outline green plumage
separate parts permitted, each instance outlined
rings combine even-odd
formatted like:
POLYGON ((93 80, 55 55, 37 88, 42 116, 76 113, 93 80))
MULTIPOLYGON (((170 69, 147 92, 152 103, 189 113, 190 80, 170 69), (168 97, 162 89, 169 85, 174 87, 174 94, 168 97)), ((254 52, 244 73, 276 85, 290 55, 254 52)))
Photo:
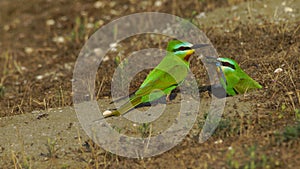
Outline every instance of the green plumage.
MULTIPOLYGON (((237 94, 241 94, 245 93, 250 90, 263 88, 262 87, 258 82, 257 82, 247 75, 239 66, 237 62, 231 59, 227 58, 218 58, 217 61, 218 61, 222 64, 219 68, 219 70, 221 68, 224 75, 226 79, 226 83, 221 77, 221 83, 224 88, 225 89, 227 94, 233 96, 237 94)), ((221 72, 220 70, 218 71, 221 72)))
POLYGON ((108 114, 104 114, 105 117, 113 116, 117 116, 127 112, 136 106, 140 104, 149 102, 154 101, 162 97, 162 96, 169 95, 177 86, 181 84, 186 77, 188 73, 189 69, 189 62, 185 59, 194 53, 194 49, 190 49, 193 45, 189 43, 176 40, 173 40, 168 43, 167 51, 167 55, 163 59, 149 74, 136 92, 131 96, 129 101, 123 105, 118 109, 108 114))

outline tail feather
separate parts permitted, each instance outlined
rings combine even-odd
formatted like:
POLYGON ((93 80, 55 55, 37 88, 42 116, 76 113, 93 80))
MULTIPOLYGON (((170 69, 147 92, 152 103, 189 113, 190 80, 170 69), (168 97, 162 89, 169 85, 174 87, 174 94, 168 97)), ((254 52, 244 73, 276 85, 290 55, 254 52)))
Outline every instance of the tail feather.
POLYGON ((250 90, 257 89, 259 89, 263 87, 257 82, 251 78, 249 76, 249 79, 241 79, 239 83, 234 87, 237 92, 238 90, 238 93, 244 93, 250 90))
POLYGON ((263 87, 256 81, 251 78, 248 84, 249 88, 254 89, 259 89, 263 87))
POLYGON ((127 96, 124 96, 110 102, 110 104, 115 103, 113 102, 118 102, 129 97, 129 98, 133 97, 136 91, 135 91, 131 93, 127 96))

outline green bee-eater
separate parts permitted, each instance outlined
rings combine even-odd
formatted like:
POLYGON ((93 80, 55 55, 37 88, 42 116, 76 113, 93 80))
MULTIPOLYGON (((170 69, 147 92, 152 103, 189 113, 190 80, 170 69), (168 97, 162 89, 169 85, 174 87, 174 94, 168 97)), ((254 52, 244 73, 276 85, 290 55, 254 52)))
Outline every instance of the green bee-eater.
POLYGON ((223 78, 220 78, 220 80, 221 84, 226 91, 227 94, 233 96, 237 94, 242 94, 250 90, 255 89, 259 89, 263 87, 257 82, 247 75, 239 66, 237 62, 231 59, 227 58, 217 58, 217 62, 221 63, 222 64, 218 66, 218 73, 219 71, 222 76, 224 74, 226 81, 226 83, 223 78))
POLYGON ((151 102, 157 100, 163 96, 167 95, 167 99, 172 90, 173 90, 182 83, 188 74, 189 70, 189 57, 196 51, 193 49, 209 46, 209 44, 202 44, 194 45, 190 43, 186 42, 182 42, 178 40, 173 40, 168 43, 166 56, 162 60, 149 74, 139 88, 134 94, 129 97, 129 101, 116 110, 111 111, 107 110, 103 113, 104 117, 115 116, 126 113, 133 108, 143 103, 151 102))

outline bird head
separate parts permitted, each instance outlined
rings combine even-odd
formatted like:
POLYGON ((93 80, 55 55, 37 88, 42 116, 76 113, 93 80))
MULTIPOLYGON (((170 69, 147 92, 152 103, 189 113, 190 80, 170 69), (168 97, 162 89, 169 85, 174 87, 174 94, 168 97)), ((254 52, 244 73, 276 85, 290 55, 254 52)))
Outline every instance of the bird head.
POLYGON ((233 72, 240 68, 237 62, 231 59, 227 58, 217 58, 217 61, 221 63, 220 68, 221 66, 221 68, 224 73, 229 72, 233 72))
POLYGON ((177 40, 172 40, 168 43, 167 50, 168 52, 172 52, 173 53, 177 56, 186 61, 188 61, 190 57, 194 52, 195 54, 195 49, 198 48, 205 47, 203 46, 207 46, 210 44, 204 44, 194 45, 188 42, 184 42, 177 40))

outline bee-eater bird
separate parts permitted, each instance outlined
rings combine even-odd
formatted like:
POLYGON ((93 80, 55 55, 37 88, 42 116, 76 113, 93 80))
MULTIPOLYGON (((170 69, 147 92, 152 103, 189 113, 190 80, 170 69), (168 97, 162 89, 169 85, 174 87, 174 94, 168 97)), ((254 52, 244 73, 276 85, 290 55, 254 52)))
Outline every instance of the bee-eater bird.
POLYGON ((163 96, 167 95, 167 99, 172 90, 173 90, 182 83, 188 74, 189 70, 189 60, 190 56, 194 53, 196 48, 199 48, 211 45, 209 44, 200 44, 194 45, 190 43, 177 40, 172 40, 168 43, 167 50, 167 54, 162 60, 148 75, 137 91, 129 97, 129 101, 128 101, 123 105, 119 108, 115 110, 106 110, 103 114, 104 117, 114 116, 118 116, 125 113, 129 111, 140 104, 155 101, 163 96))
POLYGON ((225 82, 223 78, 220 78, 220 80, 221 84, 226 91, 227 94, 233 96, 237 94, 242 94, 250 90, 263 88, 262 87, 258 82, 257 82, 247 75, 240 67, 237 62, 231 59, 227 58, 217 58, 217 62, 221 63, 221 65, 217 66, 218 72, 222 72, 220 73, 225 76, 226 82, 225 82))

